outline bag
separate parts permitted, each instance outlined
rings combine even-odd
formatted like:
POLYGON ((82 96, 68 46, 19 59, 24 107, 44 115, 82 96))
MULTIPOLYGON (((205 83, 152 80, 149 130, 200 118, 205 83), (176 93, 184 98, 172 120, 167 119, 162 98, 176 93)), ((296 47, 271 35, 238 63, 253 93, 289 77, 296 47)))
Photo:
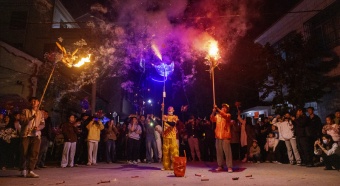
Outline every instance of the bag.
POLYGON ((174 157, 173 167, 174 173, 176 177, 184 177, 186 169, 186 164, 187 160, 186 155, 186 153, 184 150, 184 154, 185 156, 183 157, 174 157))

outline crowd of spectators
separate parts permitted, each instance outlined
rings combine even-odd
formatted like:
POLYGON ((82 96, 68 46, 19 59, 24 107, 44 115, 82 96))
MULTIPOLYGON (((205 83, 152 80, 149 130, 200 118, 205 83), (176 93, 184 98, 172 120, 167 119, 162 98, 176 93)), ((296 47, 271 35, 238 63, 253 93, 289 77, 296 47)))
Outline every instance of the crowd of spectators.
MULTIPOLYGON (((151 114, 143 116, 132 115, 121 124, 112 119, 104 123, 99 119, 84 113, 78 118, 75 114, 69 115, 67 122, 61 124, 56 128, 52 128, 48 112, 44 110, 45 127, 41 132, 41 141, 39 157, 36 165, 36 169, 46 168, 46 161, 57 162, 60 167, 72 167, 81 165, 94 166, 99 162, 114 163, 118 161, 130 164, 147 163, 160 163, 162 158, 162 126, 161 119, 151 114)), ((249 117, 242 117, 240 111, 232 122, 230 129, 231 135, 230 141, 233 161, 238 160, 244 163, 248 162, 259 163, 263 162, 311 167, 324 165, 326 170, 335 169, 340 170, 340 134, 339 129, 340 111, 336 110, 334 114, 327 116, 324 123, 314 112, 314 108, 308 107, 305 115, 304 109, 299 109, 294 113, 287 112, 285 114, 254 119, 249 117)), ((186 156, 188 161, 216 161, 214 122, 207 119, 200 119, 191 114, 186 121, 182 117, 176 125, 177 131, 177 140, 180 156, 186 156)), ((20 157, 20 113, 6 114, 0 113, 0 129, 1 133, 0 146, 0 165, 2 169, 19 167, 20 157)))

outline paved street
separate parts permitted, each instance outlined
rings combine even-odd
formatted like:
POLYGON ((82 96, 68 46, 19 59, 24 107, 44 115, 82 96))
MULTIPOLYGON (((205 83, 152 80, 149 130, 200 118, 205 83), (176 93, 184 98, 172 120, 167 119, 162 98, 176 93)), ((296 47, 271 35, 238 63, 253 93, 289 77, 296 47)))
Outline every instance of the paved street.
POLYGON ((194 185, 236 185, 300 185, 309 186, 314 185, 323 186, 340 185, 340 172, 336 171, 326 171, 321 167, 310 168, 288 165, 281 165, 269 163, 264 163, 258 164, 234 162, 235 173, 219 172, 211 171, 216 167, 216 163, 188 162, 185 177, 175 177, 173 172, 160 170, 162 164, 146 164, 142 163, 137 165, 129 165, 122 163, 110 164, 100 163, 96 166, 82 166, 71 168, 58 168, 55 166, 35 171, 41 178, 24 178, 18 177, 20 171, 16 170, 10 170, 0 171, 0 186, 15 185, 15 186, 28 185, 58 185, 62 186, 83 185, 101 185, 105 186, 114 185, 146 185, 150 186, 157 185, 167 186, 194 185), (238 181, 232 179, 238 177, 238 181))

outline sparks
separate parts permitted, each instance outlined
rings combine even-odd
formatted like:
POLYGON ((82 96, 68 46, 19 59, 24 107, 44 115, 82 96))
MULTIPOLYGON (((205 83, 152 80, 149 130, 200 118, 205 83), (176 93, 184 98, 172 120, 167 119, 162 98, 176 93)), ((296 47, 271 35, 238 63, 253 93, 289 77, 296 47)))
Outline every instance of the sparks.
POLYGON ((157 57, 162 61, 162 56, 158 48, 155 44, 153 44, 151 45, 152 49, 157 57))
POLYGON ((88 54, 88 56, 84 58, 83 57, 80 61, 73 65, 75 67, 79 67, 85 64, 86 63, 90 62, 90 60, 91 54, 88 54))

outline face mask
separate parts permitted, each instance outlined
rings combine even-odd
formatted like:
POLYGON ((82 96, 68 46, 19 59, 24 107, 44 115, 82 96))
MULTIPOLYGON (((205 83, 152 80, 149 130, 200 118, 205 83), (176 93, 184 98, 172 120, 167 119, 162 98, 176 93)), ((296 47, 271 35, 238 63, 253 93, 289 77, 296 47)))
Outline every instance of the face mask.
POLYGON ((323 140, 323 143, 326 144, 328 143, 328 140, 323 140))
POLYGON ((174 115, 172 114, 174 113, 169 111, 168 114, 170 115, 174 115))

